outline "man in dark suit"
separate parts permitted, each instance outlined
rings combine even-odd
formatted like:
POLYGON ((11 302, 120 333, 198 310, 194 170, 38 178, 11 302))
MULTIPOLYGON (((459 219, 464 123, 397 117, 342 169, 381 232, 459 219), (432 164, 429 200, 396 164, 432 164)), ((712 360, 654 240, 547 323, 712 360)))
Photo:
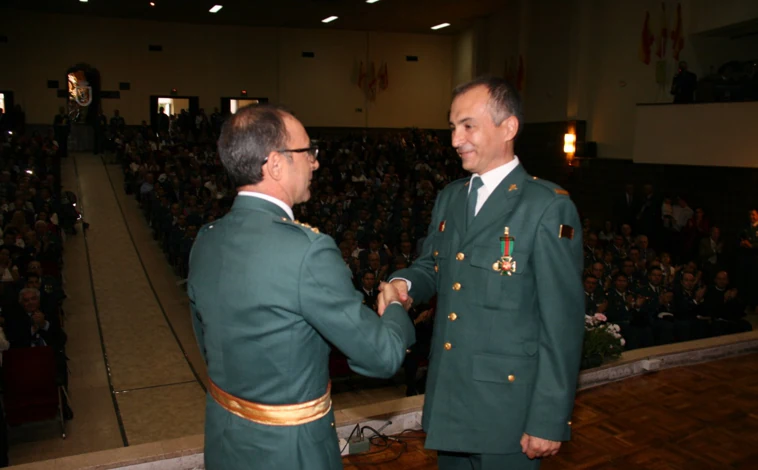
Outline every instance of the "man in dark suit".
MULTIPOLYGON (((584 292, 582 284, 583 246, 579 215, 567 192, 555 184, 529 176, 514 153, 514 141, 521 125, 521 104, 517 91, 501 78, 482 78, 456 88, 450 112, 452 143, 471 176, 451 183, 438 195, 421 257, 409 268, 393 274, 391 284, 420 303, 438 295, 422 424, 427 433, 426 447, 438 451, 439 469, 538 469, 541 458, 557 454, 562 442, 570 438, 571 420, 584 332, 584 292)), ((381 288, 379 311, 388 303, 381 288)))
POLYGON ((53 312, 41 310, 41 298, 40 291, 35 288, 24 288, 20 290, 18 299, 20 308, 10 309, 6 314, 6 332, 12 348, 22 348, 38 346, 51 346, 58 354, 62 354, 67 338, 61 327, 57 316, 53 312))
MULTIPOLYGON (((346 355, 353 370, 363 375, 384 378, 394 375, 404 360, 407 348, 414 343, 414 327, 401 302, 394 302, 379 316, 362 303, 364 297, 353 288, 348 270, 333 239, 304 224, 293 221, 292 206, 309 200, 312 174, 318 168, 317 153, 301 123, 288 112, 277 106, 263 105, 244 108, 225 122, 219 140, 219 157, 239 192, 230 213, 201 229, 190 254, 188 288, 194 329, 199 347, 208 366, 209 392, 206 403, 205 467, 215 469, 333 469, 342 467, 331 402, 328 363, 330 343, 346 355)), ((397 291, 391 298, 400 300, 397 291)))
POLYGON ((623 196, 617 198, 614 203, 613 210, 616 226, 620 228, 622 224, 634 224, 637 213, 639 204, 635 196, 635 189, 634 185, 629 183, 625 185, 625 190, 623 196))
POLYGON ((372 309, 374 309, 378 292, 375 288, 376 282, 376 274, 370 270, 363 271, 361 282, 360 291, 363 296, 363 304, 372 309))

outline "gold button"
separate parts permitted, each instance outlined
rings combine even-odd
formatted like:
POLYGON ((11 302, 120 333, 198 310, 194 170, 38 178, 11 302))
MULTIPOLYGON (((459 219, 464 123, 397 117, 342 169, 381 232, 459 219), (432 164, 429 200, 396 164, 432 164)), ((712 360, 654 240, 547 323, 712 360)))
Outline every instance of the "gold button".
POLYGON ((439 268, 438 265, 435 265, 434 268, 434 270, 436 273, 439 272, 439 268))
POLYGON ((508 381, 510 382, 514 382, 515 380, 515 376, 513 375, 509 375, 508 377, 508 381))
POLYGON ((406 349, 406 354, 412 353, 411 352, 411 350, 410 349, 406 349))
POLYGON ((444 348, 447 350, 451 350, 452 348, 452 344, 448 342, 444 344, 444 348))
POLYGON ((463 261, 465 258, 465 257, 464 253, 459 253, 456 255, 456 259, 459 261, 463 261))
POLYGON ((331 427, 334 427, 336 425, 334 424, 336 423, 332 422, 330 423, 331 427))
POLYGON ((567 425, 568 424, 570 427, 572 425, 572 421, 568 421, 567 425))
POLYGON ((453 312, 448 315, 449 320, 451 321, 455 321, 457 318, 457 314, 453 312))
POLYGON ((457 291, 461 289, 461 284, 456 282, 456 283, 453 284, 453 290, 457 291))
POLYGON ((434 255, 435 257, 439 255, 439 251, 435 250, 434 253, 434 255))

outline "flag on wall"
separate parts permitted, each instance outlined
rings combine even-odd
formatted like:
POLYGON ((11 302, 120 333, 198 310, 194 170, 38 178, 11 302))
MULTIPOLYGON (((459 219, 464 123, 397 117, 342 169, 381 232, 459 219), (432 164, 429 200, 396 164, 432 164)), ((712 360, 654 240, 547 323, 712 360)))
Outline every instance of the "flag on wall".
POLYGON ((671 34, 672 44, 672 53, 675 60, 679 60, 680 53, 684 46, 684 39, 682 21, 681 7, 681 3, 677 4, 676 18, 674 23, 674 27, 671 34))
POLYGON ((646 64, 650 64, 651 60, 651 48, 654 41, 654 37, 651 31, 650 26, 650 15, 649 11, 646 11, 645 16, 641 37, 639 52, 639 57, 642 62, 646 64))
POLYGON ((524 88, 525 78, 525 68, 524 63, 523 56, 519 55, 518 69, 517 69, 515 86, 519 92, 522 92, 524 88))
POLYGON ((385 61, 381 67, 380 67, 378 79, 379 79, 379 89, 384 90, 388 89, 388 71, 387 64, 385 61))
POLYGON ((664 58, 666 54, 666 51, 669 34, 668 31, 668 24, 666 12, 665 3, 661 1, 661 9, 660 28, 658 37, 656 39, 656 54, 658 58, 664 58))
POLYGON ((366 72, 365 67, 363 62, 361 61, 359 66, 358 77, 357 85, 361 90, 364 88, 366 80, 366 72))
POLYGON ((378 82, 374 62, 371 62, 369 67, 368 80, 368 98, 373 101, 376 97, 377 88, 378 82))

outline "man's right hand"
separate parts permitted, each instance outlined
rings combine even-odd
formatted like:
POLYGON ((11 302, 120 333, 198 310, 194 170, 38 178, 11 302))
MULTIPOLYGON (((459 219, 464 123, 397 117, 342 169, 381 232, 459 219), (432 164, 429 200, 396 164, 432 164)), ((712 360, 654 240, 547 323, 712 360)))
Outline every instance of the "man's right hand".
POLYGON ((33 322, 37 328, 43 328, 46 322, 45 315, 40 311, 35 311, 32 315, 31 317, 33 321, 33 322))
POLYGON ((389 304, 394 301, 399 301, 407 311, 412 304, 412 300, 408 294, 407 285, 406 281, 397 279, 390 282, 391 283, 382 282, 379 287, 380 293, 377 300, 377 311, 380 316, 382 315, 389 304))

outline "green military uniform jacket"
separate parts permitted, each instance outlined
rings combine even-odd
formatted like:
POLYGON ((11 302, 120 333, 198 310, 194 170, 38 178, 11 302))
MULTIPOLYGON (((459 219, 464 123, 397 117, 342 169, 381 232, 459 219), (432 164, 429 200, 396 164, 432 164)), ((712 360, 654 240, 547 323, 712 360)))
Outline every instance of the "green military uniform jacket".
POLYGON ((555 441, 568 440, 584 333, 584 293, 581 277, 583 254, 580 220, 568 193, 552 183, 531 178, 520 164, 501 183, 488 198, 467 231, 465 224, 468 179, 452 182, 438 196, 421 257, 411 266, 392 275, 412 281, 410 295, 418 302, 423 302, 438 294, 422 425, 427 433, 426 448, 455 452, 498 454, 521 452, 520 441, 523 433, 555 441), (515 241, 512 257, 516 263, 516 271, 509 276, 494 270, 492 265, 503 255, 500 240, 506 226, 515 241))
MULTIPOLYGON (((194 330, 208 368, 209 378, 223 390, 239 398, 262 404, 297 404, 316 399, 325 393, 329 380, 328 359, 331 343, 346 355, 353 370, 366 376, 390 377, 401 367, 407 349, 415 340, 414 329, 407 313, 399 304, 390 305, 382 317, 362 305, 362 295, 352 287, 350 274, 333 239, 289 219, 285 211, 273 203, 251 196, 238 196, 229 214, 201 229, 191 252, 188 285, 194 330)), ((342 467, 332 411, 317 421, 297 426, 266 426, 249 421, 224 410, 209 394, 206 407, 205 462, 208 469, 333 469, 342 467)))

